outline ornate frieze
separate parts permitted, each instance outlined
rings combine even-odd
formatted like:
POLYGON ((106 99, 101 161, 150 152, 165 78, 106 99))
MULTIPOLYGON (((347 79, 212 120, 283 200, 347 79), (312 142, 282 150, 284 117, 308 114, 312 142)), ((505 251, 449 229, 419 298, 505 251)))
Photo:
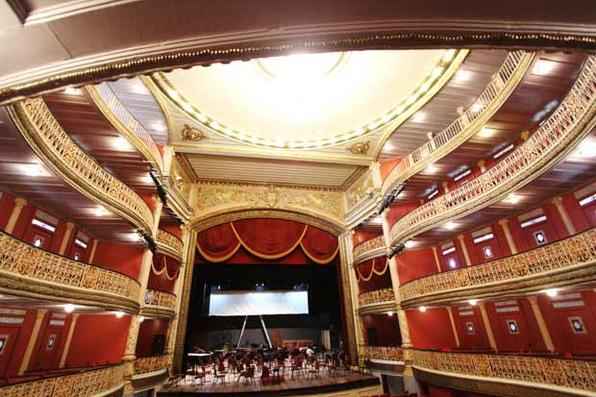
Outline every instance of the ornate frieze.
POLYGON ((385 179, 382 188, 384 194, 398 186, 433 162, 443 157, 479 132, 495 113, 506 101, 521 81, 526 72, 532 64, 534 53, 515 51, 509 53, 503 64, 473 105, 442 131, 438 133, 429 141, 411 153, 400 161, 385 179))
POLYGON ((583 393, 596 391, 596 362, 590 361, 541 357, 507 355, 489 354, 455 353, 413 350, 413 364, 416 369, 437 371, 443 373, 458 375, 475 376, 501 382, 522 382, 529 387, 535 386, 539 387, 552 386, 565 389, 569 392, 580 389, 583 393))
POLYGON ((160 356, 155 356, 139 358, 135 359, 134 364, 134 369, 135 375, 138 375, 157 371, 166 369, 170 367, 172 363, 172 355, 162 355, 160 356))
POLYGON ((81 372, 70 375, 52 377, 6 386, 0 387, 0 394, 4 397, 24 397, 33 396, 56 397, 66 396, 77 397, 87 397, 101 395, 108 392, 117 390, 119 386, 123 385, 125 372, 124 365, 116 366, 81 372))
POLYGON ((377 237, 366 241, 356 246, 353 253, 354 259, 354 266, 373 257, 384 255, 386 252, 385 240, 383 234, 377 237))
POLYGON ((343 225, 344 208, 342 192, 327 190, 320 190, 295 187, 289 187, 270 185, 231 184, 219 183, 205 183, 196 183, 197 197, 195 209, 195 219, 193 223, 218 215, 241 210, 277 210, 295 212, 322 218, 337 225, 343 225))
POLYGON ((156 240, 157 249, 163 253, 174 257, 180 260, 182 257, 183 248, 183 244, 181 240, 177 237, 172 234, 160 229, 159 229, 157 233, 156 240))
POLYGON ((137 193, 104 169, 94 158, 90 156, 74 142, 52 114, 42 98, 21 101, 10 109, 11 116, 25 139, 34 151, 52 171, 61 176, 70 185, 79 192, 129 220, 148 236, 152 235, 153 216, 151 210, 137 193))
POLYGON ((553 114, 522 144, 483 174, 455 189, 415 209, 396 222, 391 229, 392 245, 403 242, 416 235, 437 226, 450 219, 461 217, 502 200, 507 194, 524 186, 549 169, 571 151, 591 130, 596 123, 594 116, 596 112, 596 57, 591 56, 586 61, 571 90, 553 114))
POLYGON ((394 292, 392 288, 386 288, 384 289, 376 290, 360 294, 358 299, 360 306, 371 305, 389 302, 394 302, 395 298, 394 292))
POLYGON ((360 353, 363 358, 369 360, 380 360, 398 362, 404 362, 404 357, 402 348, 395 346, 375 346, 361 345, 360 348, 360 353))
POLYGON ((0 288, 14 295, 65 297, 75 298, 82 300, 106 303, 132 309, 137 307, 136 303, 139 293, 139 284, 135 279, 113 271, 74 260, 42 250, 12 237, 4 232, 0 232, 0 288))
POLYGON ((521 288, 539 290, 551 286, 557 286, 563 283, 576 283, 584 278, 589 279, 596 279, 596 269, 593 269, 596 262, 596 229, 592 229, 560 241, 554 242, 538 248, 505 258, 492 261, 482 265, 471 266, 447 272, 439 273, 417 279, 402 285, 399 289, 402 305, 411 305, 421 303, 422 298, 425 302, 431 302, 439 300, 460 299, 463 295, 468 296, 474 292, 478 294, 501 293, 506 290, 513 289, 521 293, 521 288))

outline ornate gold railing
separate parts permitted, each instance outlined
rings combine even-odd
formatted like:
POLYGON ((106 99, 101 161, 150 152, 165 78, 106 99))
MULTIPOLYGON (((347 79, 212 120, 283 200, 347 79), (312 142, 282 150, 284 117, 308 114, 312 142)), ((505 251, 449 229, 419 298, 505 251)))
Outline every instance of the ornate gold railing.
POLYGON ((403 362, 404 360, 403 352, 402 348, 394 346, 376 346, 360 345, 360 353, 363 358, 368 360, 373 359, 398 362, 403 362))
POLYGON ((157 233, 156 243, 159 250, 161 250, 179 259, 181 258, 183 249, 183 243, 179 238, 172 234, 167 232, 160 229, 157 233))
POLYGON ((150 357, 138 358, 134 361, 134 369, 136 375, 157 371, 162 369, 166 369, 170 367, 172 362, 172 355, 163 355, 161 356, 154 356, 150 357))
POLYGON ((370 240, 364 242, 354 247, 353 255, 354 257, 354 264, 356 265, 363 260, 376 253, 383 252, 385 251, 385 243, 384 236, 382 235, 377 237, 370 240))
POLYGON ((509 53, 503 64, 488 85, 475 102, 474 106, 470 107, 456 120, 426 143, 401 160, 386 178, 384 182, 382 191, 385 193, 417 173, 433 162, 449 153, 477 133, 490 119, 509 97, 520 82, 533 61, 535 54, 522 51, 514 51, 509 53))
MULTIPOLYGON (((61 296, 65 294, 64 287, 70 287, 89 290, 94 294, 101 293, 114 295, 136 302, 139 294, 139 283, 134 279, 113 271, 66 258, 43 250, 21 241, 3 232, 0 232, 0 278, 7 280, 1 283, 4 287, 10 289, 12 285, 17 291, 40 293, 61 296), (30 281, 40 281, 44 285, 35 284, 30 281), (18 281, 11 280, 16 277, 18 281), (29 287, 33 291, 28 291, 29 287)), ((78 290, 73 293, 84 298, 93 298, 93 296, 82 296, 83 291, 78 290)))
POLYGON ((123 364, 118 366, 110 367, 87 371, 75 374, 43 379, 1 387, 0 388, 0 394, 4 397, 27 397, 32 396, 55 397, 61 397, 65 396, 80 397, 94 396, 117 389, 120 386, 124 384, 125 371, 123 364))
POLYGON ((170 310, 175 310, 176 304, 176 295, 156 290, 147 290, 145 294, 145 300, 144 298, 145 305, 150 306, 154 306, 164 308, 170 310))
POLYGON ((360 294, 358 298, 360 306, 376 304, 393 301, 395 300, 395 296, 392 288, 387 288, 383 289, 372 291, 360 294))
POLYGON ((100 202, 111 210, 123 216, 150 235, 153 223, 153 216, 151 210, 138 194, 103 168, 95 159, 86 153, 72 140, 52 114, 42 98, 23 100, 15 105, 10 111, 12 117, 23 136, 37 155, 58 175, 62 176, 72 187, 91 199, 100 202))
POLYGON ((161 153, 151 135, 145 128, 130 112, 122 103, 107 82, 94 86, 88 86, 87 90, 95 104, 117 131, 121 134, 126 137, 129 142, 143 154, 148 161, 152 163, 157 170, 161 172, 163 166, 161 153))
POLYGON ((546 277, 544 281, 546 283, 553 281, 553 273, 562 271, 569 272, 574 268, 583 265, 592 266, 596 261, 596 229, 592 229, 561 241, 557 241, 535 249, 512 256, 492 261, 481 265, 473 266, 436 274, 414 280, 399 287, 401 302, 421 297, 458 290, 499 284, 510 281, 527 283, 528 278, 540 276, 546 277))
POLYGON ((510 192, 527 184, 562 158, 589 132, 595 123, 594 116, 596 112, 596 57, 592 56, 587 59, 581 72, 567 96, 555 111, 532 135, 529 139, 487 171, 478 177, 447 193, 415 209, 396 222, 391 228, 392 244, 402 242, 415 235, 455 217, 460 217, 501 200, 510 192))
POLYGON ((450 373, 511 380, 546 385, 550 385, 572 389, 590 391, 596 390, 596 361, 587 361, 525 356, 435 352, 414 350, 413 355, 414 367, 422 370, 427 369, 450 373))

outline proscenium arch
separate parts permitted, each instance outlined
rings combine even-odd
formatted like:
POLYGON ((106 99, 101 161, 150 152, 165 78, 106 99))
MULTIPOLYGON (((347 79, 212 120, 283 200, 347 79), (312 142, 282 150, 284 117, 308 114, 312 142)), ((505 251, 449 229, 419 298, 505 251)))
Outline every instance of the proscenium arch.
POLYGON ((197 234, 212 227, 239 220, 248 219, 267 218, 289 220, 298 222, 324 230, 338 237, 347 230, 346 226, 337 220, 321 215, 314 215, 307 212, 298 210, 278 209, 265 208, 261 209, 249 208, 244 209, 236 209, 212 215, 194 217, 189 223, 188 227, 197 233, 197 234))

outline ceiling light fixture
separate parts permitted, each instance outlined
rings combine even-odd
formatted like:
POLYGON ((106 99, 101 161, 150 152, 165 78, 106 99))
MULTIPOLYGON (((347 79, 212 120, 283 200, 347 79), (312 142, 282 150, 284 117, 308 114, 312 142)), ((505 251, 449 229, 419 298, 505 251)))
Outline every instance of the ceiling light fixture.
POLYGON ((395 314, 391 311, 390 311, 386 313, 388 314, 387 315, 390 317, 391 317, 395 314))
POLYGON ((82 92, 80 88, 72 87, 66 87, 63 92, 64 92, 64 94, 72 96, 78 96, 82 95, 82 92))
POLYGON ((412 240, 409 240, 404 243, 405 248, 412 248, 416 246, 417 244, 417 242, 412 240))
POLYGON ((466 82, 472 80, 473 75, 471 71, 465 70, 459 70, 454 76, 456 81, 459 82, 466 82))
POLYGON ((468 303, 473 306, 477 305, 478 303, 478 299, 471 299, 467 301, 469 302, 468 303))
POLYGON ((551 288, 543 291, 547 296, 552 298, 557 296, 559 291, 559 290, 555 288, 551 288))
POLYGON ((558 63, 542 59, 539 59, 539 60, 535 62, 532 72, 533 74, 542 75, 542 76, 551 74, 556 68, 558 63))
POLYGON ((585 138, 571 154, 568 158, 568 160, 584 160, 596 157, 596 137, 592 136, 588 136, 590 137, 585 138))
POLYGON ((482 128, 478 134, 478 136, 485 138, 487 138, 491 137, 495 135, 497 131, 496 130, 485 126, 485 127, 482 128))
POLYGON ((427 307, 425 306, 420 306, 419 309, 419 311, 424 313, 425 312, 427 311, 427 307))
POLYGON ((430 164, 424 169, 424 173, 431 174, 437 173, 436 172, 440 169, 434 164, 430 164))
POLYGON ((115 317, 117 318, 121 318, 126 314, 122 311, 117 311, 115 312, 114 313, 115 317))
POLYGON ((458 226, 458 224, 454 222, 450 221, 449 221, 443 225, 444 228, 448 230, 453 230, 457 228, 458 226))
POLYGON ((63 310, 67 313, 71 313, 75 310, 75 306, 72 304, 67 304, 63 305, 63 310))
POLYGON ((419 111, 413 115, 411 119, 413 123, 414 122, 419 123, 424 121, 426 118, 426 113, 419 111))
POLYGON ((41 164, 31 163, 27 164, 21 164, 19 167, 23 174, 30 177, 38 177, 43 176, 48 174, 45 169, 41 164))
POLYGON ((109 212, 106 208, 102 206, 97 206, 99 207, 95 207, 93 211, 96 216, 104 216, 109 214, 109 212))
POLYGON ((510 193, 503 201, 504 203, 511 204, 515 204, 519 203, 522 199, 522 196, 516 193, 510 193))

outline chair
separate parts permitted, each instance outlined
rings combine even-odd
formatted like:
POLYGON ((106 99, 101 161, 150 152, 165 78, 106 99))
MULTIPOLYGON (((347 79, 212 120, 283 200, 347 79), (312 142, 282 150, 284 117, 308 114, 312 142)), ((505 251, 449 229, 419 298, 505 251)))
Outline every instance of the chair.
POLYGON ((254 377, 255 369, 253 365, 249 366, 247 370, 241 372, 238 378, 238 382, 240 382, 240 380, 244 378, 248 382, 254 382, 254 377))

